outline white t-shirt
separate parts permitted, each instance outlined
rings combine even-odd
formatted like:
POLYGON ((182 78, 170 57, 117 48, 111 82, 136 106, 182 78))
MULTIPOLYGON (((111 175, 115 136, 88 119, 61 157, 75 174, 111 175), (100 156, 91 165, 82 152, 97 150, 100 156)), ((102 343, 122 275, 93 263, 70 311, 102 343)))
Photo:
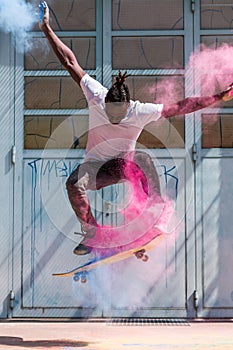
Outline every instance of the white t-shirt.
POLYGON ((126 115, 119 124, 111 124, 105 111, 105 97, 108 91, 107 89, 94 79, 87 74, 85 74, 81 80, 80 84, 88 103, 89 109, 89 124, 88 139, 87 143, 85 161, 108 160, 115 157, 122 152, 130 152, 135 150, 137 140, 144 126, 152 121, 156 121, 161 117, 161 113, 163 108, 163 104, 143 103, 136 101, 131 101, 126 115))

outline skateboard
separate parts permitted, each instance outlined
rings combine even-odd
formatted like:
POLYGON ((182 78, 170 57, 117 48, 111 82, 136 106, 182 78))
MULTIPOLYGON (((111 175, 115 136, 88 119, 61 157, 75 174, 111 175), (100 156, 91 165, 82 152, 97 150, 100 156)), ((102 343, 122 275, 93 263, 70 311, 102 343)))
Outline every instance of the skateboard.
MULTIPOLYGON (((160 231, 156 230, 156 235, 143 245, 139 246, 116 253, 112 253, 108 256, 102 256, 97 257, 93 260, 70 271, 62 273, 54 273, 53 276, 62 277, 68 277, 72 276, 75 282, 81 281, 81 283, 87 283, 87 278, 88 272, 97 268, 102 265, 109 265, 126 259, 134 256, 138 259, 143 260, 141 261, 146 262, 149 260, 149 256, 145 253, 151 250, 160 243, 163 238, 164 234, 160 231)), ((111 253, 111 249, 110 250, 111 253)))

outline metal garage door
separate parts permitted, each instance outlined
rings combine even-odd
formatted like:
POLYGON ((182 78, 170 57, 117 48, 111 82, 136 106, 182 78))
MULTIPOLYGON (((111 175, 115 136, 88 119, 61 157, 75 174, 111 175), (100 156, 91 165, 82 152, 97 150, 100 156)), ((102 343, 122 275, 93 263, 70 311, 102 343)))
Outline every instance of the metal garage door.
MULTIPOLYGON (((72 250, 77 240, 73 231, 79 231, 79 226, 69 205, 65 189, 66 178, 72 170, 82 159, 85 146, 88 114, 82 93, 55 59, 40 31, 36 27, 32 34, 35 45, 24 57, 17 53, 15 62, 16 110, 16 130, 15 201, 13 279, 12 289, 14 293, 13 317, 101 317, 117 316, 180 317, 194 316, 193 295, 195 288, 195 270, 194 189, 192 156, 193 142, 193 126, 192 115, 186 118, 174 118, 169 124, 149 125, 142 134, 138 145, 151 153, 158 171, 163 192, 174 199, 180 219, 178 237, 168 238, 150 254, 150 260, 145 265, 133 258, 110 267, 102 267, 91 274, 88 284, 75 284, 72 279, 58 279, 52 276, 53 272, 71 269, 88 258, 72 256, 72 250)), ((89 0, 73 2, 51 1, 54 28, 66 43, 72 47, 84 68, 108 87, 119 68, 126 68, 131 75, 129 83, 133 99, 154 101, 164 97, 160 89, 163 81, 170 81, 177 94, 176 98, 192 95, 192 72, 185 72, 184 67, 193 49, 193 15, 191 3, 180 0, 164 0, 158 3, 153 1, 130 1, 89 0)), ((119 185, 91 195, 91 201, 100 222, 114 222, 115 216, 107 213, 108 208, 120 198, 125 189, 119 185)))

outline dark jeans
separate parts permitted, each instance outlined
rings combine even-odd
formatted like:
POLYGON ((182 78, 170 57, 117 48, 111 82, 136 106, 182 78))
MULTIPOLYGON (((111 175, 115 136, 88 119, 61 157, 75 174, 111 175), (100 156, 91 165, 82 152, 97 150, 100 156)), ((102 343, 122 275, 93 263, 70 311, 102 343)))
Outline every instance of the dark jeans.
POLYGON ((85 232, 90 230, 98 224, 92 214, 89 201, 87 194, 87 190, 98 190, 104 187, 115 184, 124 180, 130 181, 132 178, 138 182, 138 187, 139 185, 149 198, 155 195, 160 196, 160 187, 158 175, 151 157, 147 153, 139 151, 134 152, 125 154, 120 154, 117 158, 111 159, 105 162, 97 161, 84 162, 77 167, 68 178, 66 185, 70 202, 72 207, 85 232))

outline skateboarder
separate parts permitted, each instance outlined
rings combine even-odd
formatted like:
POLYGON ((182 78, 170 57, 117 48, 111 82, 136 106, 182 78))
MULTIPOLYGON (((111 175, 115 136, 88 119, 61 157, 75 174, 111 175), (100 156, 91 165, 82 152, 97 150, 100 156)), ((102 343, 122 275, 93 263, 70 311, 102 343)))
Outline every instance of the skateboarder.
POLYGON ((226 90, 213 96, 186 98, 171 105, 147 103, 142 103, 130 100, 130 92, 126 84, 127 74, 120 72, 112 86, 109 90, 87 74, 79 64, 73 53, 56 35, 49 24, 49 8, 44 0, 39 6, 41 11, 40 26, 48 40, 55 54, 74 80, 81 88, 87 100, 89 108, 89 129, 85 160, 73 172, 68 179, 66 184, 70 203, 80 222, 85 236, 81 243, 74 250, 74 254, 81 255, 89 253, 92 249, 88 244, 88 240, 94 236, 98 225, 92 214, 87 195, 87 190, 95 190, 117 183, 122 180, 136 181, 148 197, 150 202, 163 202, 160 193, 158 176, 152 160, 146 152, 135 151, 136 142, 144 126, 150 122, 155 120, 193 112, 211 105, 222 100, 230 99, 233 88, 233 84, 226 90))

